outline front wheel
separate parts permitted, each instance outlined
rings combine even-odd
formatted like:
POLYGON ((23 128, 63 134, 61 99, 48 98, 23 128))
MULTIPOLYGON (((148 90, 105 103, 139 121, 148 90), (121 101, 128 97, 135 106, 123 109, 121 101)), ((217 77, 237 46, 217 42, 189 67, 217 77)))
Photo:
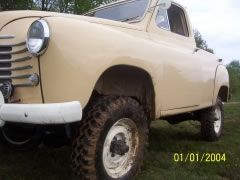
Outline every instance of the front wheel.
POLYGON ((146 142, 147 144, 148 130, 148 124, 146 116, 142 107, 136 100, 126 97, 105 97, 98 99, 92 107, 88 109, 82 120, 80 127, 77 131, 76 137, 73 141, 72 163, 73 169, 80 179, 105 179, 109 180, 116 179, 133 179, 137 173, 142 163, 146 142))

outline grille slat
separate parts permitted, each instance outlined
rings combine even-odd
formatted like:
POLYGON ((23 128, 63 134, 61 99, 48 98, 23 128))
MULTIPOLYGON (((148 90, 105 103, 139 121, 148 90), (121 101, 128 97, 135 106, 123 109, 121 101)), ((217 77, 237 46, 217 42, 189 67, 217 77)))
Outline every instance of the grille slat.
POLYGON ((0 45, 0 47, 13 47, 22 46, 26 44, 26 42, 20 42, 22 43, 12 44, 4 45, 0 45))
POLYGON ((11 63, 9 62, 4 62, 6 63, 1 63, 0 67, 5 67, 3 68, 10 67, 11 67, 11 63))
POLYGON ((0 35, 0 39, 11 39, 15 37, 14 35, 0 35))
POLYGON ((26 66, 19 67, 13 68, 0 68, 0 72, 3 71, 17 71, 29 69, 32 69, 32 66, 28 65, 26 66))
MULTIPOLYGON (((7 58, 9 61, 12 57, 12 55, 10 54, 0 54, 0 63, 2 59, 5 59, 6 60, 7 58)), ((0 77, 5 76, 11 76, 11 71, 0 71, 0 77)), ((11 63, 9 62, 3 62, 5 63, 1 63, 0 67, 3 68, 9 68, 11 67, 11 63)), ((11 49, 12 51, 12 47, 6 46, 5 47, 1 47, 0 50, 1 50, 0 52, 6 52, 4 51, 11 49)), ((9 78, 5 79, 0 79, 0 82, 1 84, 5 82, 6 81, 12 82, 13 81, 9 78)))
POLYGON ((6 54, 2 55, 0 53, 0 61, 6 59, 11 59, 11 55, 10 54, 6 54))
POLYGON ((30 56, 26 56, 28 57, 19 58, 10 60, 6 59, 2 59, 2 61, 0 58, 0 64, 3 63, 13 63, 27 61, 32 59, 32 57, 30 56))
POLYGON ((5 47, 0 47, 0 52, 7 52, 12 51, 12 47, 7 46, 5 47))
POLYGON ((0 51, 0 55, 9 55, 10 54, 11 55, 18 54, 22 53, 27 52, 27 48, 25 48, 20 50, 14 51, 10 51, 6 52, 4 51, 0 51))
POLYGON ((32 87, 34 85, 30 83, 25 83, 23 84, 15 84, 14 86, 15 88, 20 87, 32 87))
MULTIPOLYGON (((0 35, 0 85, 7 81, 12 82, 12 80, 22 79, 26 79, 30 77, 32 75, 27 73, 26 74, 25 70, 29 70, 33 68, 30 64, 28 64, 24 63, 24 65, 19 62, 22 62, 29 61, 33 58, 27 54, 26 42, 14 43, 16 42, 10 43, 4 43, 6 44, 1 43, 1 39, 12 39, 16 36, 12 35, 0 35), (13 64, 14 62, 14 66, 12 66, 13 64)), ((24 81, 23 83, 24 85, 28 86, 28 82, 26 80, 26 84, 24 81)), ((23 84, 19 84, 18 88, 23 84)))
POLYGON ((26 79, 30 77, 31 75, 32 74, 28 74, 24 75, 12 76, 0 76, 0 80, 4 80, 13 79, 26 79))

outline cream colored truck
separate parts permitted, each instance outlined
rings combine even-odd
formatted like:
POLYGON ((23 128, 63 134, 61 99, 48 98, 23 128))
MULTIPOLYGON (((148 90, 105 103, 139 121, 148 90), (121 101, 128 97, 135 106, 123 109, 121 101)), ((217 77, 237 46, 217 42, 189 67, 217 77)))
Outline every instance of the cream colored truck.
POLYGON ((63 139, 72 140, 72 166, 79 179, 132 179, 136 174, 141 164, 148 137, 149 124, 153 120, 161 118, 173 124, 190 119, 201 121, 201 131, 204 138, 210 141, 215 141, 221 136, 223 128, 223 102, 228 101, 229 87, 229 79, 227 69, 216 56, 196 47, 191 24, 185 8, 178 3, 165 0, 128 0, 109 4, 93 10, 83 16, 33 11, 22 11, 0 12, 0 82, 1 86, 0 101, 0 120, 2 141, 11 146, 18 149, 31 148, 42 142, 50 144, 63 139), (50 139, 54 140, 47 143, 50 139))

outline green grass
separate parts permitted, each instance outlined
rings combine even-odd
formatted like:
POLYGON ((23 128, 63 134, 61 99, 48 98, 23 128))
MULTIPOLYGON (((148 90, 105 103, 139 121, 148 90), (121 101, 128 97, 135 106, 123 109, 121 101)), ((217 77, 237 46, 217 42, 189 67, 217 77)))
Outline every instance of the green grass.
POLYGON ((237 89, 235 93, 230 93, 232 94, 231 101, 236 102, 240 102, 240 90, 237 90, 239 89, 240 89, 240 85, 239 84, 238 89, 237 89))
POLYGON ((165 122, 154 122, 151 129, 150 138, 150 146, 146 161, 145 162, 142 173, 138 177, 139 180, 148 179, 154 180, 155 179, 206 179, 240 179, 240 104, 233 105, 225 105, 225 129, 224 136, 217 142, 212 143, 203 141, 200 137, 199 130, 199 123, 195 122, 185 122, 178 125, 172 126, 165 122), (173 161, 173 153, 184 153, 185 155, 188 153, 226 153, 226 162, 216 163, 218 162, 206 163, 195 162, 193 163, 187 162, 177 163, 173 161))
POLYGON ((240 100, 240 93, 236 94, 232 97, 232 99, 230 100, 237 102, 239 102, 240 100))
MULTIPOLYGON (((150 133, 150 143, 142 171, 137 178, 139 180, 152 179, 150 180, 169 179, 192 179, 196 180, 201 179, 240 179, 240 104, 233 104, 229 105, 225 105, 225 132, 220 141, 212 143, 203 141, 200 137, 199 130, 199 124, 196 122, 186 122, 173 126, 163 121, 159 121, 153 122, 150 133), (189 162, 177 163, 173 161, 173 153, 226 153, 227 158, 226 162, 216 163, 202 163, 198 162, 192 163, 189 162)), ((43 147, 35 151, 27 152, 22 152, 10 151, 0 145, 0 180, 70 180, 74 178, 69 167, 69 160, 70 148, 66 147, 58 149, 50 149, 43 147)))

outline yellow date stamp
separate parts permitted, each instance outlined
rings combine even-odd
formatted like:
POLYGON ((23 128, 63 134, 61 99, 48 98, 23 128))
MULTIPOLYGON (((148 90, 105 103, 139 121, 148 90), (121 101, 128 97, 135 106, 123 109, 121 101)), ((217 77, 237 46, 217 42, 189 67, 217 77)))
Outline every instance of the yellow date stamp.
POLYGON ((173 161, 177 163, 199 163, 197 162, 204 163, 215 163, 226 162, 227 160, 226 153, 174 153, 173 156, 173 161))

